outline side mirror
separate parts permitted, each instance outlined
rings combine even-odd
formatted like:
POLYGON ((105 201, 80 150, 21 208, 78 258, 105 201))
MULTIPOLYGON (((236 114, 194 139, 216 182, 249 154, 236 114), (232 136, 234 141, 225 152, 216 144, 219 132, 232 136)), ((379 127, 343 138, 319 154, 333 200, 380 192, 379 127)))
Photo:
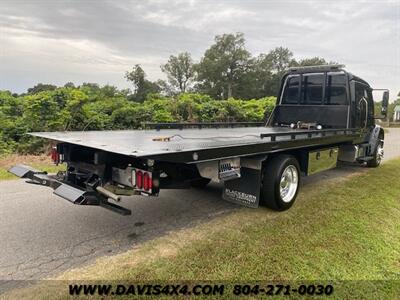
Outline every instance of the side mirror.
POLYGON ((389 103, 389 91, 387 90, 385 91, 384 91, 382 99, 382 103, 381 114, 385 116, 385 117, 387 116, 387 112, 389 103))

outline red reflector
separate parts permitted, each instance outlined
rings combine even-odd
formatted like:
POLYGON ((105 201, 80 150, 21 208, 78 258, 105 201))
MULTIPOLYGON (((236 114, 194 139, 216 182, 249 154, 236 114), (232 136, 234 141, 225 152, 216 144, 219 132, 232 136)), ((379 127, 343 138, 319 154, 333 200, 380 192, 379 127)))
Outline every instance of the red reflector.
POLYGON ((143 187, 145 191, 151 190, 152 186, 152 180, 150 174, 146 172, 147 173, 144 173, 143 183, 143 187))
POLYGON ((152 178, 153 177, 149 176, 149 184, 148 182, 149 186, 149 190, 152 190, 153 182, 152 183, 152 178))
POLYGON ((143 184, 143 175, 142 171, 136 171, 136 187, 140 189, 142 188, 143 184))
POLYGON ((59 159, 59 155, 57 151, 57 148, 55 147, 54 146, 51 150, 51 158, 54 163, 57 164, 60 162, 59 159))

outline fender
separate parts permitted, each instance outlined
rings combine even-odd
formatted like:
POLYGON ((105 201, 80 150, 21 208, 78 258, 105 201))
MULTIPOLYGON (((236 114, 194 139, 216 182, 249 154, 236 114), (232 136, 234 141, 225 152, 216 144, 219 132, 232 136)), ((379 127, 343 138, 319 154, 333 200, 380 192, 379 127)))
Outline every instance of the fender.
POLYGON ((371 130, 371 132, 368 143, 369 145, 369 155, 373 155, 375 152, 377 147, 380 142, 383 144, 384 142, 384 131, 382 127, 378 125, 374 125, 376 126, 371 130))

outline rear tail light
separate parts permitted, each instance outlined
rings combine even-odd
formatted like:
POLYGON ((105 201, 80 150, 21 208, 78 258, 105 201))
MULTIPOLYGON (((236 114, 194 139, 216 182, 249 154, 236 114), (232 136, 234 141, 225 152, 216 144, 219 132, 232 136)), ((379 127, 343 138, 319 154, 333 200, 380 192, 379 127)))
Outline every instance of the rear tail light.
POLYGON ((137 172, 136 170, 136 186, 138 189, 142 189, 143 183, 143 175, 142 171, 138 170, 137 172))
POLYGON ((149 173, 146 172, 144 175, 143 180, 143 187, 145 191, 148 191, 152 189, 152 179, 149 173))
POLYGON ((51 151, 50 155, 51 153, 51 158, 53 162, 57 165, 60 163, 61 159, 60 155, 57 150, 57 147, 52 147, 51 151))
POLYGON ((137 169, 132 172, 132 185, 138 190, 140 190, 146 192, 151 193, 153 188, 153 177, 151 172, 149 172, 142 170, 137 170, 137 169))

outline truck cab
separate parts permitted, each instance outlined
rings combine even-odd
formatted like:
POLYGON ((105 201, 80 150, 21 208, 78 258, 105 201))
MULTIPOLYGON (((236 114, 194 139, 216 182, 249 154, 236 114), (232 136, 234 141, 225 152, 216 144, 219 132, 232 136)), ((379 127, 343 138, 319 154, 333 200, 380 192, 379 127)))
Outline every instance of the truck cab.
POLYGON ((283 78, 279 96, 277 100, 277 108, 271 123, 274 127, 280 124, 289 124, 296 121, 301 120, 305 122, 315 122, 319 124, 324 128, 359 128, 367 130, 375 126, 374 111, 374 102, 372 94, 372 89, 368 83, 362 79, 346 71, 339 66, 329 66, 325 67, 308 67, 297 69, 291 69, 283 78))
MULTIPOLYGON (((384 130, 375 123, 374 110, 373 88, 364 80, 344 70, 343 65, 328 65, 326 66, 315 66, 290 69, 283 77, 276 107, 269 121, 269 126, 290 126, 295 129, 298 124, 304 124, 321 129, 352 128, 360 130, 360 139, 356 141, 358 146, 341 148, 342 155, 339 155, 339 160, 350 161, 368 161, 371 166, 380 163, 380 159, 383 155, 384 130), (379 162, 373 162, 371 158, 379 145, 380 149, 379 162), (348 155, 349 151, 353 152, 350 160, 348 155)), ((385 118, 388 104, 388 91, 384 89, 383 97, 382 114, 385 118)))

